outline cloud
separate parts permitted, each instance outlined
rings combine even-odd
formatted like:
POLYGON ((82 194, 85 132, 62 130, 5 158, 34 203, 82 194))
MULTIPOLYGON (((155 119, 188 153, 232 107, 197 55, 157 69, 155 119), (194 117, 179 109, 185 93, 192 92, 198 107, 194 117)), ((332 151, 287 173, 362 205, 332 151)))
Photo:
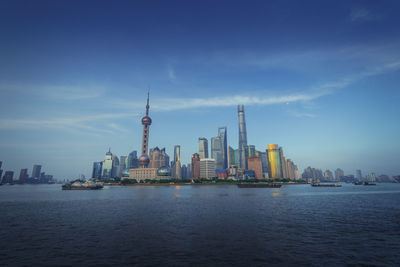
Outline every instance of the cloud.
POLYGON ((102 127, 97 127, 93 125, 98 122, 102 122, 114 119, 137 116, 138 114, 134 115, 130 113, 112 113, 108 114, 100 114, 84 116, 64 117, 53 118, 45 119, 0 119, 0 129, 6 130, 15 129, 41 129, 46 128, 67 130, 76 132, 93 133, 91 134, 101 133, 112 134, 116 132, 124 132, 126 131, 123 127, 119 126, 114 122, 108 123, 102 123, 102 127))
POLYGON ((371 14, 370 11, 365 8, 356 8, 352 10, 351 11, 349 15, 350 20, 354 22, 359 22, 375 20, 379 18, 379 16, 371 14))
POLYGON ((171 81, 177 80, 176 79, 176 77, 175 72, 172 66, 170 65, 169 64, 167 71, 168 69, 168 76, 171 81))
POLYGON ((0 92, 16 92, 25 94, 29 93, 37 96, 49 98, 53 100, 65 100, 69 101, 90 99, 97 98, 103 96, 105 92, 105 88, 102 86, 89 86, 85 87, 79 86, 63 86, 51 85, 41 86, 37 85, 35 86, 23 84, 0 84, 0 92))

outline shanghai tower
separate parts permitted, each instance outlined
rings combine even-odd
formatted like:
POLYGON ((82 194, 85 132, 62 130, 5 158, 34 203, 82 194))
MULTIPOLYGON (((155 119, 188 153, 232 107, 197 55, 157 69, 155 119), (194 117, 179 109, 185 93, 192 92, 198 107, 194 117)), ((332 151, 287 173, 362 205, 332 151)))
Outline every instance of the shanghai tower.
POLYGON ((247 136, 245 118, 244 110, 244 106, 242 105, 238 105, 238 112, 239 132, 239 168, 246 169, 247 163, 246 161, 245 148, 247 145, 247 136))

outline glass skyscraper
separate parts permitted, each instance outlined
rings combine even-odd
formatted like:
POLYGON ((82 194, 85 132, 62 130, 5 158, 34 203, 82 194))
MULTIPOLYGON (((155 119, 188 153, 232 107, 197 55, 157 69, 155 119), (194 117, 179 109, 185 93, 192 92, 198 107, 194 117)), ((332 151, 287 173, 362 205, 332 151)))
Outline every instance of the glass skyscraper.
POLYGON ((282 178, 281 168, 280 157, 280 153, 279 148, 277 144, 268 144, 267 154, 268 164, 268 170, 269 178, 282 178))
POLYGON ((200 159, 208 158, 208 140, 206 138, 202 137, 200 138, 199 139, 199 153, 200 159))

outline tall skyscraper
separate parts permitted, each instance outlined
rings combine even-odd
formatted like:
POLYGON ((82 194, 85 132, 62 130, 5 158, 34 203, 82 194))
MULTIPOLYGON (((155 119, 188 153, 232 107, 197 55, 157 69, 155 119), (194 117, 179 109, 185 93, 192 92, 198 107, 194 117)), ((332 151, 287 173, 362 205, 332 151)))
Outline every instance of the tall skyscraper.
POLYGON ((142 140, 142 145, 141 156, 139 159, 139 166, 142 168, 147 168, 149 164, 150 160, 148 154, 148 148, 149 132, 149 128, 152 122, 151 118, 149 116, 149 92, 148 92, 146 109, 146 113, 145 117, 142 118, 143 131, 142 140))
POLYGON ((180 161, 180 145, 175 145, 174 148, 174 162, 176 162, 180 161))
POLYGON ((200 159, 207 158, 208 158, 208 140, 206 138, 202 137, 200 138, 199 139, 199 154, 198 152, 200 159))
POLYGON ((28 177, 28 169, 26 168, 24 168, 20 170, 19 182, 22 183, 26 182, 25 181, 28 177))
POLYGON ((223 151, 222 146, 223 141, 221 137, 219 136, 215 137, 212 137, 211 140, 211 158, 215 159, 216 169, 224 169, 223 151))
POLYGON ((223 169, 227 169, 228 167, 228 155, 227 138, 227 127, 225 126, 218 128, 218 135, 221 139, 222 157, 223 155, 223 169))
POLYGON ((171 175, 175 178, 177 179, 181 179, 182 177, 181 170, 180 153, 180 147, 179 145, 175 145, 174 148, 174 159, 173 163, 171 167, 171 175))
POLYGON ((34 165, 32 171, 32 178, 40 179, 38 178, 40 178, 41 168, 43 166, 39 165, 34 165))
POLYGON ((3 184, 10 183, 10 184, 13 183, 13 178, 14 172, 12 171, 6 171, 3 177, 2 182, 3 184))
POLYGON ((274 144, 268 144, 267 154, 268 164, 268 170, 269 178, 282 178, 281 170, 280 155, 278 145, 274 144))
POLYGON ((244 106, 242 105, 238 105, 238 112, 239 132, 239 167, 243 169, 247 169, 247 161, 246 157, 245 148, 247 145, 247 136, 245 118, 244 110, 244 106))
POLYGON ((93 163, 92 174, 92 178, 97 179, 101 179, 102 175, 102 166, 103 162, 95 162, 93 163))
POLYGON ((111 153, 110 148, 109 150, 106 154, 104 161, 102 163, 102 178, 105 179, 112 178, 113 168, 113 159, 116 157, 111 153))
POLYGON ((138 168, 138 164, 137 151, 135 150, 133 151, 129 154, 127 159, 126 160, 126 168, 130 169, 137 168, 138 168))
POLYGON ((286 165, 286 160, 284 156, 282 147, 279 147, 279 151, 281 167, 281 172, 282 178, 288 178, 287 174, 286 165))
POLYGON ((338 168, 335 170, 335 179, 336 181, 340 181, 341 177, 345 176, 344 175, 344 171, 342 169, 338 168))
POLYGON ((196 154, 193 154, 191 162, 192 162, 192 175, 191 175, 193 179, 199 178, 200 176, 200 158, 198 153, 194 153, 196 154))
POLYGON ((256 150, 254 145, 249 145, 245 146, 245 158, 247 159, 251 157, 256 155, 256 150))
POLYGON ((238 149, 233 149, 230 145, 228 148, 228 163, 229 167, 232 166, 236 166, 237 168, 238 164, 238 149))

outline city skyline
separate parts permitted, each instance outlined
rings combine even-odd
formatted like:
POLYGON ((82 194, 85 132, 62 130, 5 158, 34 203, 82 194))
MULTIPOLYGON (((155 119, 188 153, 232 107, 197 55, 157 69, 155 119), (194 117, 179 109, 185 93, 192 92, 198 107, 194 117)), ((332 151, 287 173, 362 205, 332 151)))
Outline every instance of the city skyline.
POLYGON ((210 142, 218 127, 226 126, 228 134, 227 144, 237 150, 238 138, 236 105, 245 104, 247 142, 264 153, 268 144, 278 144, 284 148, 286 158, 293 159, 301 171, 310 166, 333 171, 339 168, 354 175, 358 168, 365 174, 372 172, 397 176, 400 150, 398 115, 400 52, 398 28, 399 19, 393 12, 399 4, 389 1, 382 6, 371 2, 343 1, 338 4, 312 2, 298 4, 272 3, 255 2, 243 9, 239 4, 181 3, 158 6, 142 3, 120 3, 110 8, 104 1, 90 11, 89 4, 38 2, 24 5, 11 2, 2 2, 0 30, 5 41, 0 44, 0 93, 3 109, 0 119, 0 158, 3 162, 3 169, 19 174, 20 170, 38 164, 57 177, 64 178, 75 177, 82 173, 90 177, 93 161, 102 159, 108 148, 117 156, 128 156, 133 150, 140 151, 144 93, 151 87, 151 117, 153 121, 149 148, 163 147, 172 157, 175 145, 180 145, 182 164, 190 163, 192 154, 198 153, 198 137, 206 137, 210 142))

